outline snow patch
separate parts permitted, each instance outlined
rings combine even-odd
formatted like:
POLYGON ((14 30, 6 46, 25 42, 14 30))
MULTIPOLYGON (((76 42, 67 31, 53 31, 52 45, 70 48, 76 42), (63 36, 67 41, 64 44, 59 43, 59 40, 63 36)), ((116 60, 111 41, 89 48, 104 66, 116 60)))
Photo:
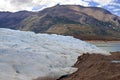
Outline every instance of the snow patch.
POLYGON ((110 62, 115 63, 120 63, 120 60, 113 60, 110 62))

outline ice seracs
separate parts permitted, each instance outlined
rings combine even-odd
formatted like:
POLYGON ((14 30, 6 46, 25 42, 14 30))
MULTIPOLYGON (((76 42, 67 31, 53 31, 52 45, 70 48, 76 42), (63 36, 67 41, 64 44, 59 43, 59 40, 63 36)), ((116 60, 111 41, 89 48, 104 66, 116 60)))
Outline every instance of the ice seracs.
POLYGON ((34 78, 46 76, 55 76, 59 77, 62 75, 74 72, 77 69, 75 69, 71 67, 76 61, 78 56, 79 56, 82 54, 87 52, 91 53, 95 53, 110 54, 100 49, 93 45, 87 43, 78 39, 76 39, 70 36, 65 36, 53 34, 36 34, 33 32, 28 32, 16 30, 12 30, 8 29, 0 28, 0 75, 0 79, 5 80, 30 80, 34 78), (9 79, 6 79, 7 78, 9 79))

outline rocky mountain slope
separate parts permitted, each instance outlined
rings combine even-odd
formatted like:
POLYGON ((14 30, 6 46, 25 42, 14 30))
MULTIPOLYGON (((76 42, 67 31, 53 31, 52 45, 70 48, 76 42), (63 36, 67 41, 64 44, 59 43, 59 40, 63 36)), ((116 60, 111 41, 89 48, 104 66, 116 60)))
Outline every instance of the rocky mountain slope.
POLYGON ((120 40, 120 17, 116 16, 112 14, 108 11, 104 9, 96 7, 85 7, 78 5, 56 5, 56 6, 44 9, 44 10, 37 12, 27 12, 27 11, 12 13, 8 12, 0 13, 0 27, 4 27, 15 29, 30 31, 33 31, 37 33, 53 33, 57 34, 74 36, 74 37, 83 39, 92 40, 120 40))
POLYGON ((119 80, 120 78, 120 52, 113 52, 115 53, 111 53, 113 54, 108 56, 97 54, 84 54, 78 58, 78 60, 75 65, 75 67, 79 68, 78 69, 78 71, 74 72, 76 73, 71 74, 66 77, 62 78, 64 79, 58 79, 61 80, 119 80))
POLYGON ((0 12, 0 27, 2 28, 6 28, 17 29, 20 25, 21 20, 22 21, 29 16, 33 14, 34 14, 34 13, 26 11, 20 11, 15 13, 9 12, 0 12))

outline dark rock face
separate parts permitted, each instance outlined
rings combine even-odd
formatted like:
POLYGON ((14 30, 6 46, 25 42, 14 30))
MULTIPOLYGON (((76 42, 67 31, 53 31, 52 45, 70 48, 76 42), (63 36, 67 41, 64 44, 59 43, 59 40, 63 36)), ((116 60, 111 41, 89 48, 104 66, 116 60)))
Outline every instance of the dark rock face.
POLYGON ((37 12, 20 11, 15 13, 7 12, 0 12, 0 27, 3 28, 7 28, 23 30, 28 31, 33 31, 37 33, 53 33, 57 34, 74 36, 74 37, 86 40, 120 40, 120 17, 116 16, 112 14, 108 11, 104 9, 96 7, 85 7, 78 5, 56 5, 56 6, 49 8, 47 8, 41 11, 37 12))
POLYGON ((108 56, 97 54, 84 54, 78 58, 78 60, 74 66, 78 68, 78 71, 77 71, 69 76, 64 78, 65 79, 59 79, 62 80, 119 80, 120 78, 120 52, 116 52, 114 53, 110 53, 112 54, 108 56))
POLYGON ((66 75, 61 76, 59 79, 56 80, 60 80, 70 76, 70 74, 68 74, 66 75))

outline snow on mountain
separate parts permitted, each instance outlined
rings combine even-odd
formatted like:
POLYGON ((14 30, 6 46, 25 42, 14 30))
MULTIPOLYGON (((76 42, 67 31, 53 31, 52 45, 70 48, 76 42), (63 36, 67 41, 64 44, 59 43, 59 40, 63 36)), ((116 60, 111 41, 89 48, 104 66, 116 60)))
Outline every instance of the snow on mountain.
POLYGON ((16 30, 12 30, 8 29, 0 28, 0 80, 30 80, 38 77, 49 76, 55 77, 59 77, 62 75, 74 72, 75 70, 76 72, 76 68, 72 68, 71 66, 76 62, 78 56, 79 56, 83 53, 90 52, 88 53, 93 53, 110 54, 100 49, 95 46, 85 42, 78 39, 76 39, 70 36, 65 36, 53 34, 36 34, 33 32, 28 32, 16 30))

